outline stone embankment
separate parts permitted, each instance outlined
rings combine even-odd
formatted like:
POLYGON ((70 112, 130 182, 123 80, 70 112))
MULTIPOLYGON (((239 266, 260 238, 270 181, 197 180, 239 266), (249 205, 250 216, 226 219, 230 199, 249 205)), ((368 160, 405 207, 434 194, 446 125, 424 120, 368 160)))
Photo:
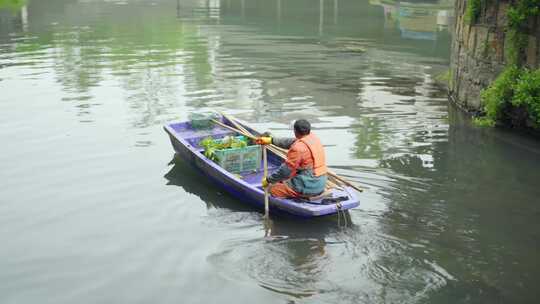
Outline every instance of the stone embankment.
POLYGON ((451 97, 457 104, 471 112, 484 112, 481 100, 481 92, 491 84, 508 65, 515 64, 523 68, 538 69, 540 64, 540 14, 528 18, 519 26, 519 34, 523 37, 521 45, 517 45, 513 36, 515 32, 510 28, 509 11, 511 7, 516 7, 521 0, 509 1, 505 0, 456 0, 455 9, 456 20, 454 26, 454 34, 452 44, 449 88, 451 97))

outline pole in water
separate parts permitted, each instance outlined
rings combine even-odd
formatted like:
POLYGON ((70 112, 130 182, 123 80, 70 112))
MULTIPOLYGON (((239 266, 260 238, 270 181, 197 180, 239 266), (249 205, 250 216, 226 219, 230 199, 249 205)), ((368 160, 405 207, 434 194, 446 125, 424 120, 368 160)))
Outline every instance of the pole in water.
MULTIPOLYGON (((264 189, 264 193, 265 213, 265 218, 268 219, 269 217, 269 201, 268 184, 264 189)), ((267 150, 266 145, 262 145, 263 153, 263 157, 264 179, 266 179, 268 175, 267 155, 267 150)))
POLYGON ((272 229, 273 223, 271 219, 269 218, 265 218, 264 221, 264 227, 265 233, 264 237, 271 237, 272 235, 272 229))

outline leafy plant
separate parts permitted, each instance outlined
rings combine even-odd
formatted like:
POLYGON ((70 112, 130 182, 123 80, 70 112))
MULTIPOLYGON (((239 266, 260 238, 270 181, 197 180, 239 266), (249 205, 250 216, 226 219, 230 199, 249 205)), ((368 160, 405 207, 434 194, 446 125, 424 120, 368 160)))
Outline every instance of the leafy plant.
POLYGON ((494 82, 487 89, 482 92, 481 96, 486 116, 473 119, 474 124, 478 126, 493 126, 497 120, 505 119, 504 115, 507 115, 510 109, 522 107, 525 108, 530 119, 535 123, 536 127, 540 126, 540 69, 534 70, 529 70, 512 65, 504 70, 494 82))
POLYGON ((215 153, 217 150, 243 148, 248 146, 246 137, 239 137, 227 136, 222 139, 214 139, 211 137, 207 137, 200 141, 199 145, 205 149, 204 154, 209 159, 216 161, 216 155, 215 153))
POLYGON ((26 5, 27 1, 28 0, 0 0, 0 9, 5 8, 6 8, 13 10, 17 10, 26 5))
POLYGON ((444 72, 439 74, 436 77, 435 75, 435 80, 440 83, 447 84, 449 85, 452 77, 451 71, 449 69, 444 72))
POLYGON ((520 64, 519 59, 521 58, 520 54, 528 44, 528 37, 524 32, 524 30, 530 17, 538 16, 540 13, 540 0, 518 0, 507 10, 508 24, 508 31, 510 45, 509 50, 509 58, 512 64, 520 64))
MULTIPOLYGON (((540 128, 540 69, 534 70, 529 70, 523 67, 524 51, 528 44, 527 28, 530 18, 540 15, 540 0, 515 0, 507 11, 508 22, 506 32, 505 50, 508 66, 489 87, 482 91, 481 96, 485 116, 473 118, 473 123, 478 126, 494 126, 496 121, 507 119, 520 111, 525 110, 530 120, 534 122, 536 128, 540 128)), ((475 23, 479 17, 481 9, 486 0, 468 0, 464 18, 467 23, 475 23)))
POLYGON ((495 126, 495 121, 492 119, 488 117, 484 116, 485 117, 473 117, 473 124, 478 127, 491 127, 495 126))
POLYGON ((511 100, 512 105, 517 107, 522 106, 526 108, 530 118, 537 126, 540 125, 540 69, 535 70, 525 70, 522 74, 519 80, 514 87, 514 95, 512 101, 511 100))
POLYGON ((481 93, 481 98, 487 118, 489 118, 494 121, 501 119, 502 114, 505 107, 512 98, 513 94, 513 88, 515 83, 518 79, 520 74, 520 69, 515 66, 510 66, 504 70, 490 86, 481 93))
POLYGON ((467 3, 466 10, 464 15, 464 19, 467 23, 472 24, 476 23, 477 20, 480 14, 480 12, 482 5, 482 0, 468 0, 467 3))
POLYGON ((507 55, 506 54, 507 60, 510 64, 518 65, 521 64, 520 60, 523 51, 527 45, 528 41, 528 36, 519 30, 514 28, 509 28, 506 35, 507 43, 506 49, 507 55))
POLYGON ((508 24, 510 28, 517 29, 525 25, 529 17, 538 15, 540 12, 540 0, 518 0, 513 6, 509 8, 507 12, 508 18, 508 24))

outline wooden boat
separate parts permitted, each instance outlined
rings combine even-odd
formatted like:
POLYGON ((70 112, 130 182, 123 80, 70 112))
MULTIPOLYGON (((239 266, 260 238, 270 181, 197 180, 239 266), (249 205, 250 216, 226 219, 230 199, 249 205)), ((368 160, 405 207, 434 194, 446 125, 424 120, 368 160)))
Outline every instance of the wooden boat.
MULTIPOLYGON (((237 135, 232 131, 216 124, 211 128, 203 130, 192 129, 190 122, 167 123, 163 128, 168 134, 174 149, 182 159, 193 166, 207 176, 220 187, 239 199, 254 206, 259 209, 264 210, 264 191, 261 186, 261 182, 263 175, 263 169, 253 172, 247 172, 239 174, 234 174, 225 170, 213 161, 205 157, 203 148, 199 146, 199 142, 206 137, 221 138, 226 136, 237 135)), ((357 207, 359 203, 355 189, 346 186, 341 188, 334 188, 327 190, 325 195, 317 198, 305 199, 290 199, 278 198, 270 196, 269 203, 271 214, 280 213, 286 213, 301 217, 316 217, 335 213, 357 207)), ((270 174, 279 167, 283 160, 272 152, 268 150, 268 170, 270 174)), ((231 122, 224 118, 220 118, 221 122, 228 126, 232 126, 231 122)), ((253 134, 260 134, 244 124, 241 125, 253 134)))

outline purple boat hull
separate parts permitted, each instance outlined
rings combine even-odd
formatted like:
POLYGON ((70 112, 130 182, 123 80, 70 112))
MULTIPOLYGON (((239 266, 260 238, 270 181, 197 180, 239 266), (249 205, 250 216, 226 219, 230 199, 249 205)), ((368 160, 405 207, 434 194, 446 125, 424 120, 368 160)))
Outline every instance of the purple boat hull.
MULTIPOLYGON (((174 149, 184 161, 188 162, 212 180, 219 186, 237 198, 261 210, 264 210, 264 192, 260 184, 262 172, 253 172, 244 174, 240 177, 227 171, 211 160, 205 157, 197 143, 204 137, 211 136, 218 138, 235 134, 227 129, 217 126, 208 130, 193 130, 187 122, 165 124, 164 129, 168 134, 174 149)), ((271 196, 269 202, 271 212, 283 212, 302 217, 313 217, 333 214, 341 210, 347 210, 358 206, 359 202, 354 189, 346 187, 342 190, 338 189, 331 189, 334 198, 340 197, 344 200, 337 203, 323 204, 319 201, 309 202, 290 199, 276 198, 271 196)), ((282 160, 269 151, 268 155, 269 173, 278 168, 282 160)), ((243 126, 251 131, 251 127, 243 126)))

